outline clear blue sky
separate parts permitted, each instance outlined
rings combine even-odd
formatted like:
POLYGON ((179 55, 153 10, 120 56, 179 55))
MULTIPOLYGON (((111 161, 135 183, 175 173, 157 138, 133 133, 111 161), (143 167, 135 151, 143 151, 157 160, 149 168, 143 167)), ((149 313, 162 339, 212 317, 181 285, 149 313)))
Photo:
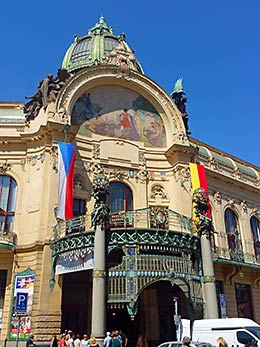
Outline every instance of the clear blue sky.
POLYGON ((103 13, 107 23, 113 27, 116 35, 125 32, 127 41, 134 50, 147 75, 164 88, 168 93, 172 92, 175 81, 180 77, 184 78, 183 83, 188 99, 187 110, 189 114, 189 124, 193 137, 260 167, 259 133, 260 120, 260 0, 181 0, 149 0, 133 0, 124 2, 104 0, 82 1, 52 0, 38 1, 33 0, 17 1, 1 1, 0 10, 1 55, 0 60, 0 101, 25 101, 24 96, 33 94, 36 90, 39 81, 49 73, 55 75, 61 63, 66 50, 73 40, 74 34, 85 35, 88 29, 94 25, 103 13))

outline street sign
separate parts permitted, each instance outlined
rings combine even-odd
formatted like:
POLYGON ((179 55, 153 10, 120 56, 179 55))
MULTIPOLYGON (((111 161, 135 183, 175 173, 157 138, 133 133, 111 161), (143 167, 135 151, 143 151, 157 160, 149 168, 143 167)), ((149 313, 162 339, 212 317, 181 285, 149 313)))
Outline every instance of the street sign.
POLYGON ((16 296, 15 311, 18 313, 23 313, 25 314, 27 310, 28 294, 29 293, 17 292, 16 296))

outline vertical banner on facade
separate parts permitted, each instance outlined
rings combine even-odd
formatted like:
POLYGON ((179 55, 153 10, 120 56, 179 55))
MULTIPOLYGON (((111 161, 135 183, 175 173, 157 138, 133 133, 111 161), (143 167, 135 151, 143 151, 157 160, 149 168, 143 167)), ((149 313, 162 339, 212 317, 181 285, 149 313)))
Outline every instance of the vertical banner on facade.
POLYGON ((28 296, 27 306, 27 310, 24 315, 25 316, 20 317, 19 335, 19 339, 27 339, 31 330, 32 307, 34 290, 35 274, 29 275, 17 275, 15 279, 13 297, 13 305, 11 313, 10 329, 9 334, 9 339, 16 339, 18 330, 18 317, 16 314, 15 310, 17 297, 17 293, 24 293, 27 298, 28 296))
POLYGON ((57 218, 64 220, 68 219, 73 218, 73 195, 74 173, 74 165, 76 154, 76 149, 75 145, 67 143, 59 142, 58 145, 58 201, 57 218))

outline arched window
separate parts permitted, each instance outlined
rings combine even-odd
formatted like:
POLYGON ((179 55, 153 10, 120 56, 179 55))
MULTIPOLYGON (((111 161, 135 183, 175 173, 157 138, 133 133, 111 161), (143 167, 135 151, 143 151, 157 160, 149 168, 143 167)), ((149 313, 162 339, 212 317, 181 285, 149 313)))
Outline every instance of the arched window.
POLYGON ((238 242, 239 241, 238 238, 239 233, 238 222, 237 216, 234 211, 228 208, 225 211, 225 216, 224 214, 225 222, 225 227, 228 240, 228 246, 230 250, 235 250, 240 246, 238 242))
POLYGON ((111 182, 110 184, 109 195, 109 199, 110 213, 116 213, 122 211, 134 210, 133 209, 133 199, 132 192, 128 186, 122 183, 118 182, 111 182))
POLYGON ((254 245, 255 252, 256 256, 260 255, 260 223, 259 219, 254 216, 252 216, 250 220, 251 231, 252 233, 254 245))
POLYGON ((17 191, 17 183, 12 177, 4 175, 0 175, 0 231, 3 232, 8 232, 13 230, 13 224, 14 220, 15 210, 17 191))

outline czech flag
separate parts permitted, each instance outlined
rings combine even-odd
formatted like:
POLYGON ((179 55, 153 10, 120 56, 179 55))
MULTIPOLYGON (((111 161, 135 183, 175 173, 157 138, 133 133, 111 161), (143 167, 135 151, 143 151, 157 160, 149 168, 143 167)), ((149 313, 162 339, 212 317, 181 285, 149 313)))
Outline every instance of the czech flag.
POLYGON ((58 142, 58 203, 57 218, 64 220, 68 219, 73 218, 73 195, 74 173, 74 165, 76 153, 76 145, 60 142, 58 142))
MULTIPOLYGON (((200 164, 190 163, 189 163, 191 175, 192 189, 193 193, 198 188, 203 188, 207 193, 208 191, 208 185, 207 183, 205 170, 204 166, 200 164)), ((210 203, 209 198, 207 203, 208 207, 207 215, 210 219, 211 216, 210 203)))

